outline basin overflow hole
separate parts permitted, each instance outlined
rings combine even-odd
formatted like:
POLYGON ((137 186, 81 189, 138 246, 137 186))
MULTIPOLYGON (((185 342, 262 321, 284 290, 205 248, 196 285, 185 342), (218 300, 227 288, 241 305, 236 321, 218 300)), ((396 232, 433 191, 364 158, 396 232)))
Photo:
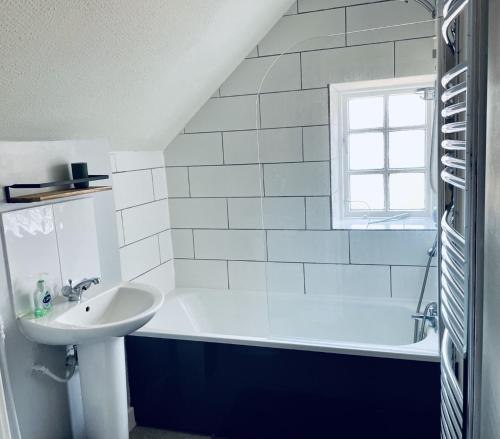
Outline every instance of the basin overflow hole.
POLYGON ((90 306, 86 306, 85 311, 88 312, 89 312, 90 308, 90 306))

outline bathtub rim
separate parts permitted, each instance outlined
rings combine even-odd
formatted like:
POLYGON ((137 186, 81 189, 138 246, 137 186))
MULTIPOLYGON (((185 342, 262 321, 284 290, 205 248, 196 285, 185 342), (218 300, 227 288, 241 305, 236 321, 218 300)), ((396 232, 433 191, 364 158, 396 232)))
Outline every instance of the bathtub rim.
MULTIPOLYGON (((330 342, 319 339, 297 339, 275 336, 262 336, 236 335, 208 332, 188 332, 184 330, 172 330, 172 328, 164 329, 156 327, 151 328, 150 323, 129 335, 142 337, 171 339, 250 346, 277 348, 351 355, 433 362, 439 362, 439 337, 437 332, 430 328, 425 339, 418 343, 401 345, 388 345, 340 341, 330 342)), ((193 288, 176 288, 165 294, 165 299, 172 298, 185 294, 212 292, 227 292, 231 294, 238 294, 237 292, 219 289, 193 288)), ((394 304, 402 303, 407 304, 407 299, 394 299, 394 304)), ((363 300, 359 297, 351 297, 353 301, 363 300)), ((168 300, 164 300, 163 308, 168 305, 168 300)), ((260 293, 253 291, 244 291, 248 293, 260 293)))

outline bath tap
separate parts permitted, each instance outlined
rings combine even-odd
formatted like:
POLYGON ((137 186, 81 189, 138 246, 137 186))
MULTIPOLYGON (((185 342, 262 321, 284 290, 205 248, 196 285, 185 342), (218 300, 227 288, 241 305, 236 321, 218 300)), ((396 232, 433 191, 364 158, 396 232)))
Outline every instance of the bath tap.
POLYGON ((94 277, 95 278, 84 279, 73 287, 71 278, 68 281, 70 285, 63 286, 62 291, 63 296, 67 297, 69 301, 80 301, 82 296, 83 292, 89 289, 92 285, 100 283, 100 278, 94 277))
POLYGON ((416 341, 421 341, 423 338, 426 324, 437 331, 438 321, 438 306, 436 302, 430 302, 425 308, 423 313, 418 312, 412 315, 412 319, 422 322, 420 333, 416 341))

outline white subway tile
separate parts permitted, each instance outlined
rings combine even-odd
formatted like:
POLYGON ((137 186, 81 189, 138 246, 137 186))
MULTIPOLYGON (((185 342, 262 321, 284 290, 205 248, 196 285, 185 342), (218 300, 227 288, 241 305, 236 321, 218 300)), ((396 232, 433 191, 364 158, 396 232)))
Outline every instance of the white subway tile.
POLYGON ((168 200, 162 200, 123 210, 122 214, 125 242, 130 243, 170 228, 169 217, 168 200))
POLYGON ((185 288, 210 288, 225 289, 228 287, 227 266, 227 261, 208 261, 202 260, 176 259, 174 261, 176 287, 185 288))
POLYGON ((286 92, 266 94, 261 96, 261 119, 263 128, 290 127, 314 125, 323 125, 328 124, 328 95, 326 85, 324 89, 308 90, 286 92))
POLYGON ((160 264, 160 258, 158 240, 157 236, 153 236, 121 248, 120 253, 122 276, 125 281, 131 280, 160 264))
POLYGON ((306 293, 315 294, 330 294, 346 296, 390 297, 391 293, 390 286, 390 270, 388 266, 354 265, 305 264, 306 293))
POLYGON ((120 151, 114 153, 115 158, 116 170, 118 172, 164 167, 163 151, 120 151))
MULTIPOLYGON (((355 264, 407 265, 424 266, 427 261, 427 249, 431 247, 436 236, 436 231, 379 231, 372 230, 368 231, 350 231, 351 257, 351 262, 355 264)), ((434 266, 437 259, 433 259, 434 266)))
POLYGON ((286 128, 282 129, 272 129, 256 131, 248 131, 226 132, 223 134, 224 138, 224 155, 226 164, 265 163, 276 163, 302 161, 302 139, 301 128, 286 128))
POLYGON ((152 170, 154 194, 156 200, 163 199, 167 197, 167 187, 166 172, 166 168, 158 168, 152 170))
POLYGON ((189 184, 188 169, 185 167, 170 167, 166 169, 167 181, 167 192, 169 197, 190 197, 189 184))
POLYGON ((240 198, 228 199, 229 223, 229 228, 234 229, 301 229, 305 228, 304 198, 285 197, 281 198, 275 197, 267 198, 240 198))
POLYGON ((192 230, 188 229, 172 229, 171 232, 172 239, 173 253, 175 258, 194 258, 193 239, 193 234, 192 230))
POLYGON ((243 260, 266 260, 266 240, 264 231, 252 230, 194 230, 195 253, 197 258, 204 259, 220 259, 243 260))
POLYGON ((268 164, 264 165, 264 184, 266 196, 299 196, 330 195, 330 169, 329 162, 305 162, 303 163, 275 164, 268 164))
POLYGON ((436 58, 433 57, 433 53, 435 48, 435 40, 432 38, 423 38, 421 39, 401 41, 396 41, 395 46, 395 73, 396 77, 409 76, 425 74, 435 74, 437 66, 436 63, 436 58))
POLYGON ((194 167, 190 168, 190 174, 191 196, 196 197, 216 197, 261 196, 261 174, 259 165, 233 165, 231 166, 216 166, 194 167))
POLYGON ((307 12, 322 10, 331 8, 335 8, 369 3, 380 1, 381 0, 298 0, 298 8, 300 13, 307 12))
MULTIPOLYGON (((399 266, 391 266, 392 290, 392 297, 399 298, 405 298, 418 300, 423 282, 425 271, 425 267, 399 266)), ((428 276, 424 298, 424 301, 436 301, 438 296, 438 276, 436 267, 431 267, 428 276)))
POLYGON ((228 261, 229 289, 241 290, 266 291, 266 271, 264 262, 228 261))
POLYGON ((182 134, 178 136, 169 144, 165 150, 165 161, 168 166, 179 166, 202 165, 223 164, 222 137, 221 133, 201 133, 199 134, 182 134))
POLYGON ((307 197, 306 200, 306 229, 323 229, 327 230, 331 229, 331 201, 330 197, 307 197))
POLYGON ((328 126, 317 126, 313 127, 303 127, 303 137, 304 159, 306 161, 330 160, 330 134, 328 126))
POLYGON ((228 265, 229 269, 229 281, 230 289, 260 291, 286 293, 295 293, 304 294, 304 289, 303 269, 302 264, 288 263, 272 263, 258 262, 236 261, 229 261, 228 265))
POLYGON ((161 291, 166 294, 167 293, 175 288, 175 283, 174 266, 173 261, 169 261, 166 263, 162 264, 146 273, 134 279, 134 282, 141 283, 152 286, 159 289, 161 291))
POLYGON ((177 228, 228 228, 227 209, 226 200, 221 198, 179 198, 177 199, 170 199, 169 203, 171 222, 172 227, 177 228))
POLYGON ((267 291, 271 293, 275 292, 282 293, 295 293, 304 294, 304 286, 303 265, 294 263, 267 263, 266 279, 267 281, 267 291))
POLYGON ((302 66, 303 88, 308 88, 325 87, 333 83, 368 80, 387 78, 392 78, 394 74, 394 48, 393 43, 383 43, 363 46, 351 47, 302 53, 302 66))
POLYGON ((152 176, 150 170, 142 170, 140 171, 124 172, 113 175, 113 190, 115 201, 115 206, 117 210, 123 209, 128 207, 150 202, 154 200, 152 176))
POLYGON ((116 219, 118 238, 118 244, 121 248, 125 243, 123 231, 123 226, 121 212, 116 212, 116 219))
POLYGON ((347 45, 371 44, 371 43, 432 36, 434 35, 434 23, 431 19, 430 14, 416 2, 411 2, 388 1, 364 5, 347 8, 347 31, 352 33, 347 34, 347 45), (404 25, 401 24, 418 22, 420 21, 428 21, 427 23, 404 25), (377 30, 369 31, 355 32, 373 28, 383 28, 377 30))
POLYGON ((283 16, 274 27, 258 45, 260 55, 280 54, 286 51, 293 52, 315 49, 343 46, 345 42, 344 35, 340 35, 331 37, 323 37, 327 35, 342 33, 345 31, 344 9, 340 9, 323 12, 298 15, 283 16))
POLYGON ((255 129, 257 126, 256 121, 256 107, 257 97, 253 95, 245 96, 219 98, 212 98, 205 104, 191 120, 186 127, 186 133, 236 130, 255 129))
POLYGON ((268 231, 268 261, 300 262, 337 263, 349 263, 349 250, 348 233, 343 231, 268 231))
POLYGON ((261 87, 260 92, 270 92, 290 90, 296 90, 301 88, 300 58, 299 54, 291 54, 280 57, 265 57, 261 58, 245 59, 221 86, 220 90, 222 96, 227 96, 245 94, 255 94, 259 92, 259 87, 261 87))
POLYGON ((160 257, 161 263, 163 263, 173 259, 173 252, 172 237, 169 229, 163 232, 158 235, 160 252, 160 257))

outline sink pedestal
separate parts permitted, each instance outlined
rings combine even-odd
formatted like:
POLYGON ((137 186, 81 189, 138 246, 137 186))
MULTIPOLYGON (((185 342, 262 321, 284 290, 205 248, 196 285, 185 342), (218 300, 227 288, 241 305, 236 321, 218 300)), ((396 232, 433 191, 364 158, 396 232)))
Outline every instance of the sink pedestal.
POLYGON ((77 346, 83 406, 86 431, 88 439, 129 439, 125 360, 124 337, 117 338, 107 338, 100 342, 80 345, 77 346))

